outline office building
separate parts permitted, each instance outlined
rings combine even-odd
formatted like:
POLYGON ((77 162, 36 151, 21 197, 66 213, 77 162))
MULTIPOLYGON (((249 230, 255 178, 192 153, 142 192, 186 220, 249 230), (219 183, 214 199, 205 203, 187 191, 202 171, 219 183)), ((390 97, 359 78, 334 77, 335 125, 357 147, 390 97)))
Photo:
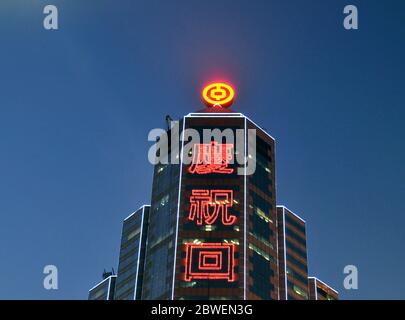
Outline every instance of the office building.
POLYGON ((148 231, 148 221, 150 206, 144 205, 125 219, 123 223, 119 258, 119 262, 115 290, 115 300, 129 300, 140 299, 141 297, 144 269, 144 265, 146 242, 148 231))
POLYGON ((169 121, 167 131, 160 130, 154 168, 150 207, 144 206, 124 221, 117 279, 115 289, 115 299, 120 300, 192 299, 305 300, 309 299, 306 240, 306 222, 284 206, 276 207, 275 139, 249 118, 226 108, 232 103, 233 90, 229 85, 213 84, 204 89, 203 98, 208 107, 199 112, 187 114, 178 122, 169 121), (166 143, 166 148, 159 148, 166 143))
MULTIPOLYGON (((202 134, 203 129, 230 128, 235 138, 239 129, 245 137, 240 150, 236 150, 234 141, 229 142, 212 140, 210 144, 194 144, 189 151, 192 157, 206 149, 211 154, 217 150, 229 159, 218 166, 201 165, 194 161, 190 164, 185 164, 181 156, 180 165, 159 165, 155 167, 149 225, 150 230, 146 253, 145 272, 142 299, 278 299, 277 247, 275 186, 274 139, 244 115, 239 113, 207 113, 192 113, 184 117, 181 123, 184 129, 194 129, 202 134), (242 173, 250 163, 239 165, 232 161, 240 151, 247 159, 253 159, 253 155, 247 155, 248 145, 247 129, 256 130, 256 153, 255 172, 251 175, 238 174, 238 168, 242 173)), ((185 147, 184 142, 180 150, 185 147)))
POLYGON ((310 300, 338 300, 339 296, 338 292, 330 286, 324 282, 315 277, 309 277, 308 280, 309 290, 309 294, 310 300))
POLYGON ((89 290, 88 299, 89 300, 114 300, 114 293, 115 289, 116 275, 108 275, 99 283, 89 290))
POLYGON ((280 300, 305 300, 309 299, 308 288, 308 274, 307 259, 306 236, 306 228, 305 221, 296 214, 284 206, 277 206, 278 251, 280 294, 280 300))

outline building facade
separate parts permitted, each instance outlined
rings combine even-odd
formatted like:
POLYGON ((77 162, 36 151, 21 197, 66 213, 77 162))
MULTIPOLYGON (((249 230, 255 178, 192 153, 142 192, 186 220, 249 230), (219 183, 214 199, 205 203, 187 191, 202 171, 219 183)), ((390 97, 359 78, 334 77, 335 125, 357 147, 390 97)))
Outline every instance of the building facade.
POLYGON ((172 290, 170 299, 278 299, 277 249, 275 199, 275 188, 274 139, 245 116, 238 113, 217 114, 206 113, 190 114, 183 119, 183 131, 190 128, 197 131, 203 136, 203 130, 212 129, 231 130, 234 141, 226 141, 212 138, 210 143, 203 145, 199 143, 192 145, 186 154, 191 151, 192 164, 186 164, 181 158, 181 171, 179 175, 179 191, 176 222, 174 233, 174 248, 173 273, 170 285, 172 290), (229 156, 229 162, 220 166, 203 166, 195 155, 204 148, 212 152, 216 147, 229 156), (256 156, 248 154, 248 142, 256 143, 256 156), (248 129, 256 130, 256 141, 248 141, 248 129), (252 175, 244 174, 250 164, 257 167, 252 175), (236 148, 236 139, 238 133, 242 135, 240 147, 236 148), (248 159, 247 163, 237 163, 237 155, 242 159, 248 159), (248 163, 258 156, 254 164, 248 163))
MULTIPOLYGON (((174 252, 175 248, 174 244, 176 227, 176 223, 178 200, 178 193, 180 174, 180 165, 175 163, 157 163, 154 167, 149 224, 148 240, 146 245, 145 268, 141 298, 142 300, 171 299, 172 293, 172 285, 174 252)), ((166 154, 160 154, 161 158, 165 156, 179 158, 179 152, 178 148, 172 147, 171 138, 171 133, 177 129, 168 130, 168 149, 166 154)))
POLYGON ((308 285, 308 268, 307 259, 306 236, 306 222, 300 217, 284 206, 277 206, 277 221, 279 252, 278 250, 280 294, 280 300, 309 300, 308 285))
POLYGON ((148 231, 148 226, 150 206, 144 205, 125 219, 123 223, 117 277, 115 287, 115 300, 132 300, 141 298, 142 287, 144 270, 144 266, 146 243, 148 231))
POLYGON ((324 282, 315 277, 309 277, 308 281, 309 289, 309 296, 311 300, 337 300, 339 299, 339 295, 337 291, 330 286, 324 282))
POLYGON ((89 300, 114 300, 115 287, 116 279, 116 275, 110 275, 104 279, 99 283, 89 290, 88 299, 89 300))
MULTIPOLYGON (((151 201, 151 206, 144 206, 124 221, 117 278, 115 286, 115 300, 126 300, 189 299, 308 300, 311 296, 311 289, 308 285, 308 276, 306 238, 306 222, 284 206, 276 206, 275 139, 245 115, 215 106, 196 113, 190 113, 171 126, 157 138, 160 144, 166 143, 167 147, 156 150, 157 161, 154 167, 151 201), (202 139, 194 139, 195 134, 202 139)), ((327 297, 334 297, 332 292, 327 291, 327 297)))

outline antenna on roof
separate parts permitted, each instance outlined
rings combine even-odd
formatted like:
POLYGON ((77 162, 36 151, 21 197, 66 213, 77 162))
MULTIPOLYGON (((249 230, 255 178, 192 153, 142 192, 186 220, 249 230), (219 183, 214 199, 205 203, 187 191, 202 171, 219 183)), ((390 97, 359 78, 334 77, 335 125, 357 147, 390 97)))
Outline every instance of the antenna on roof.
POLYGON ((112 275, 116 274, 114 273, 114 269, 112 267, 112 271, 108 272, 104 269, 102 276, 103 279, 106 279, 112 275))
POLYGON ((170 130, 171 128, 171 122, 174 120, 169 116, 171 115, 166 115, 166 118, 167 130, 170 130))

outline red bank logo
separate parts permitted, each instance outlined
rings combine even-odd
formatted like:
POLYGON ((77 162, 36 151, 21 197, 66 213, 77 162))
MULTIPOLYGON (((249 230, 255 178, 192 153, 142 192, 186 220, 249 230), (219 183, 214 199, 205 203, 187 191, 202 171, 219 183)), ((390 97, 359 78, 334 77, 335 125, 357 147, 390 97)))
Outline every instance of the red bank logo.
POLYGON ((224 243, 204 243, 198 244, 188 243, 186 246, 185 281, 190 281, 194 279, 222 279, 231 282, 235 281, 235 276, 234 269, 235 265, 234 254, 235 249, 234 244, 224 243))
POLYGON ((231 86, 224 83, 214 83, 205 87, 203 90, 202 96, 205 103, 210 107, 215 106, 228 107, 232 104, 233 100, 235 94, 233 89, 231 86))

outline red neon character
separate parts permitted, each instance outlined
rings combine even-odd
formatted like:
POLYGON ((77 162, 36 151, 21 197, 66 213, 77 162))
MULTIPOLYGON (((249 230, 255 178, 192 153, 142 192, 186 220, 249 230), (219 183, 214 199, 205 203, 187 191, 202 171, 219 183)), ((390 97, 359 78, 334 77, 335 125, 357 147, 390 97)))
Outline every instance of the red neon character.
POLYGON ((222 262, 222 256, 221 251, 214 251, 209 253, 205 253, 201 250, 199 253, 199 261, 198 259, 199 265, 199 269, 202 270, 221 270, 222 262))
POLYGON ((234 257, 235 245, 227 243, 203 243, 199 244, 189 243, 186 246, 185 273, 184 281, 190 281, 194 279, 208 279, 210 280, 223 279, 231 282, 235 281, 235 275, 234 271, 235 261, 234 257))
POLYGON ((188 219, 192 221, 196 221, 197 225, 201 225, 204 223, 208 225, 215 223, 221 213, 223 225, 233 225, 237 220, 236 216, 229 214, 228 210, 233 204, 233 190, 192 190, 192 194, 190 197, 190 207, 188 219))
POLYGON ((208 144, 194 144, 193 149, 193 156, 192 163, 188 170, 190 173, 205 174, 213 173, 230 174, 235 170, 227 166, 232 159, 233 155, 233 144, 220 144, 215 141, 208 144))

